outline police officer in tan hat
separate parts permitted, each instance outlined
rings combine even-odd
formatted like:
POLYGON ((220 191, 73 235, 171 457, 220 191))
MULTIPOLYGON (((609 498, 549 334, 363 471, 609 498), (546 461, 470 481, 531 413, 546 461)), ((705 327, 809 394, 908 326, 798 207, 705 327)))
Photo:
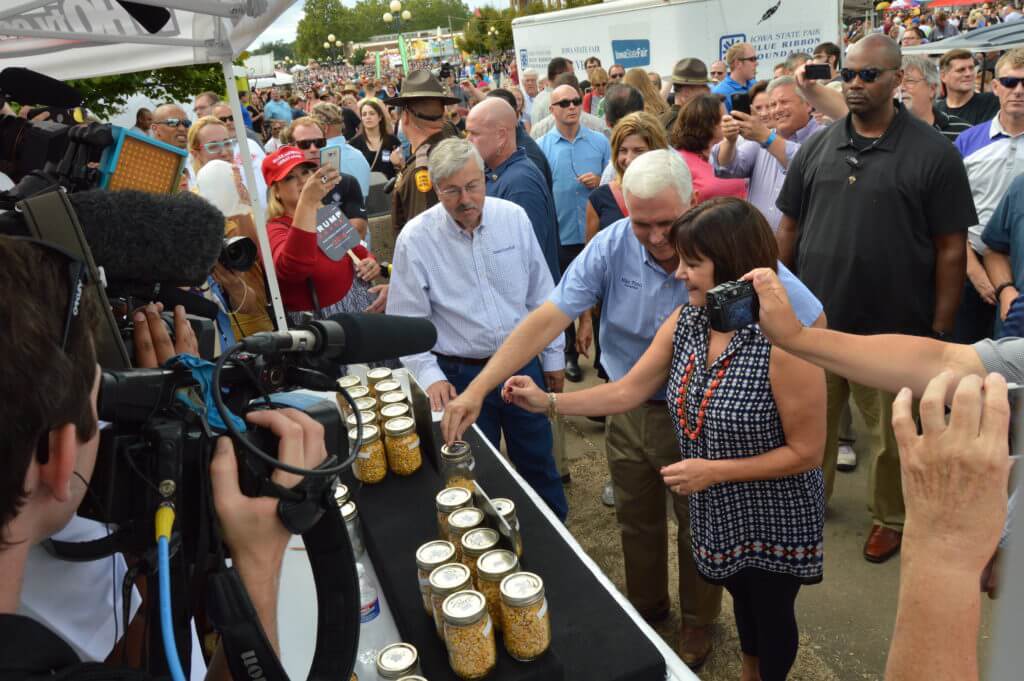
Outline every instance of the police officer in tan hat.
POLYGON ((392 213, 393 228, 398 231, 412 218, 438 202, 428 171, 428 160, 431 149, 444 139, 457 134, 450 125, 446 125, 447 116, 444 105, 459 103, 459 99, 451 95, 435 76, 426 70, 415 70, 410 73, 403 83, 400 94, 385 101, 387 105, 401 107, 401 128, 411 144, 411 158, 398 176, 393 196, 392 213))
POLYGON ((673 104, 669 111, 662 115, 660 119, 666 130, 671 130, 681 108, 690 99, 700 94, 709 93, 712 82, 708 76, 708 68, 702 60, 695 58, 685 58, 678 61, 673 68, 671 79, 674 96, 673 104))

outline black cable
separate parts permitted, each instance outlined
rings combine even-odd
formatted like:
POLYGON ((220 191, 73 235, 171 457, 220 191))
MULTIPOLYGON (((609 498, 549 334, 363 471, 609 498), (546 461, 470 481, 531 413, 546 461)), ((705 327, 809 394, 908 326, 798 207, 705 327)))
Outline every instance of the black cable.
POLYGON ((212 379, 212 392, 215 406, 228 432, 244 449, 273 467, 298 475, 305 476, 309 475, 328 476, 338 475, 352 464, 362 445, 362 422, 360 413, 353 400, 347 392, 338 385, 334 390, 344 396, 356 415, 356 441, 350 448, 349 456, 345 461, 327 468, 307 469, 286 464, 264 452, 249 441, 233 423, 232 416, 225 405, 221 388, 221 374, 228 360, 244 347, 244 343, 236 343, 221 354, 216 361, 212 379))

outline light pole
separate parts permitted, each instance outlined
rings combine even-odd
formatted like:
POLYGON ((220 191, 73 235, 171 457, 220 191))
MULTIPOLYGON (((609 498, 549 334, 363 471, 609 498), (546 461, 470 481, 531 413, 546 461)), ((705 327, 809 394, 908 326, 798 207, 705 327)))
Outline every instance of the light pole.
POLYGON ((337 63, 340 53, 341 55, 344 43, 340 40, 332 33, 327 36, 327 40, 323 44, 324 49, 326 50, 332 62, 337 63))
POLYGON ((383 14, 382 18, 385 23, 390 24, 394 22, 396 26, 396 32, 401 34, 401 22, 404 20, 408 22, 412 17, 410 10, 403 10, 401 0, 391 0, 389 7, 390 11, 383 14))

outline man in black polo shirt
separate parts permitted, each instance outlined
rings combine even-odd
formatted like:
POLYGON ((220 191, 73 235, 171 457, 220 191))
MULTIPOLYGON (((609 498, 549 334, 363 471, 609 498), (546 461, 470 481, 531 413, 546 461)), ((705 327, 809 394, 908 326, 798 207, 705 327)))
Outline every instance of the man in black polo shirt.
MULTIPOLYGON (((804 144, 791 163, 777 205, 783 214, 778 233, 781 256, 824 304, 830 327, 843 331, 864 334, 897 333, 944 337, 951 332, 964 280, 966 230, 977 221, 964 166, 954 147, 892 98, 903 77, 899 47, 890 38, 876 33, 861 40, 851 49, 842 72, 844 97, 850 113, 804 144)), ((824 463, 827 496, 831 492, 837 449, 837 424, 842 407, 851 393, 875 439, 876 456, 872 462, 870 507, 875 524, 863 550, 866 560, 885 561, 899 549, 904 515, 897 446, 890 423, 893 395, 852 383, 829 373, 828 433, 824 463)))

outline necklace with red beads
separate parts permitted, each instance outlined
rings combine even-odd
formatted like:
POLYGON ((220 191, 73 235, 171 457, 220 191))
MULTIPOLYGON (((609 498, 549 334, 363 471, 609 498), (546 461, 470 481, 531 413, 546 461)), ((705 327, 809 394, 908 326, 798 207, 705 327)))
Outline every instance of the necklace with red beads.
POLYGON ((695 426, 691 428, 688 422, 685 405, 688 385, 695 368, 696 355, 691 353, 680 384, 679 393, 676 400, 679 423, 685 435, 691 440, 696 440, 701 432, 707 407, 725 375, 731 362, 732 356, 723 359, 720 368, 716 371, 715 376, 706 390, 698 410, 698 414, 695 426))

